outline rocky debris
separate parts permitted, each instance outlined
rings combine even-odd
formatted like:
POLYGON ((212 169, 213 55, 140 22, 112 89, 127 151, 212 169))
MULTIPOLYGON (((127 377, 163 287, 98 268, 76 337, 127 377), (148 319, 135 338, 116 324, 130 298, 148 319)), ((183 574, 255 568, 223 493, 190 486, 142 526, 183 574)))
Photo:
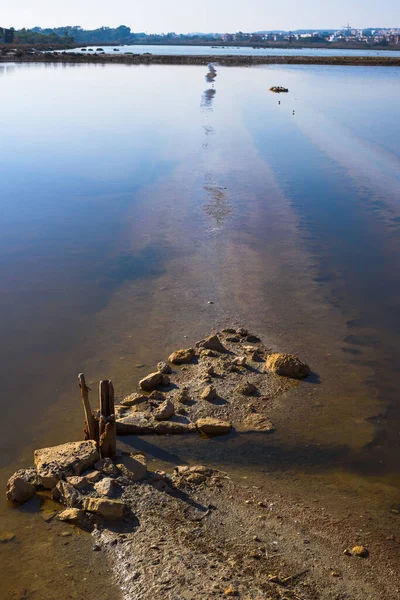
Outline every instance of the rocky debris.
POLYGON ((193 422, 167 421, 163 421, 155 424, 154 429, 154 433, 161 434, 172 434, 172 435, 192 433, 196 431, 196 426, 193 422))
POLYGON ((195 356, 195 351, 192 347, 187 349, 181 349, 174 352, 169 356, 169 362, 176 364, 187 364, 191 362, 195 356))
POLYGON ((211 402, 217 398, 217 393, 215 387, 211 385, 209 385, 202 391, 200 395, 201 399, 211 402))
POLYGON ((69 483, 65 481, 60 480, 55 487, 52 492, 53 498, 68 507, 71 508, 81 507, 82 497, 78 490, 76 490, 74 486, 69 483))
POLYGON ((169 376, 163 374, 159 372, 155 372, 150 374, 144 378, 139 382, 139 387, 144 390, 150 392, 154 390, 158 387, 165 387, 169 385, 170 381, 169 376))
POLYGON ((247 360, 245 356, 238 356, 233 359, 232 363, 237 366, 245 367, 247 363, 247 360))
POLYGON ((0 532, 0 544, 4 544, 8 543, 12 541, 16 538, 16 535, 14 533, 10 532, 0 532))
POLYGON ((275 428, 271 421, 265 416, 261 414, 251 414, 246 417, 240 425, 236 427, 236 431, 243 432, 271 432, 275 431, 275 428))
POLYGON ((195 345, 199 348, 214 351, 220 353, 226 353, 227 350, 220 341, 217 335, 212 335, 202 340, 195 345))
POLYGON ((93 470, 84 473, 83 479, 87 481, 89 484, 93 484, 100 480, 101 476, 101 473, 97 470, 93 470))
POLYGON ((175 467, 174 473, 171 480, 173 485, 178 488, 183 488, 187 486, 196 486, 200 485, 208 480, 211 480, 214 476, 218 476, 220 472, 205 466, 199 465, 194 466, 181 466, 175 467))
POLYGON ((90 440, 79 442, 72 442, 53 447, 35 450, 34 455, 34 464, 42 485, 47 489, 52 489, 60 479, 62 479, 67 475, 79 475, 84 471, 91 468, 95 462, 99 460, 99 455, 97 450, 95 441, 90 440))
POLYGON ((164 362, 160 362, 157 364, 157 368, 160 373, 169 375, 170 374, 172 373, 172 369, 170 365, 168 363, 164 362))
POLYGON ((150 393, 147 399, 153 404, 155 403, 156 405, 160 403, 165 401, 166 397, 165 397, 164 393, 161 392, 157 390, 154 390, 154 391, 150 393))
POLYGON ((95 490, 98 495, 107 497, 111 497, 115 495, 119 488, 117 482, 113 479, 109 477, 105 477, 95 484, 94 485, 95 490))
POLYGON ((247 396, 251 396, 256 394, 257 393, 257 389, 255 385, 247 381, 242 383, 236 388, 236 392, 237 392, 242 395, 247 396))
POLYGON ((279 375, 290 378, 301 379, 307 377, 310 373, 310 367, 304 363, 297 357, 295 355, 282 353, 272 353, 267 358, 266 365, 269 370, 279 375))
POLYGON ((247 329, 243 327, 241 327, 237 329, 236 328, 235 333, 238 335, 242 337, 246 337, 249 333, 247 329))
POLYGON ((352 547, 351 553, 355 556, 361 557, 363 558, 367 558, 369 554, 368 550, 365 546, 359 545, 352 547))
POLYGON ((186 405, 191 403, 192 399, 190 395, 189 388, 185 386, 181 389, 176 396, 176 400, 181 403, 186 405))
POLYGON ((175 412, 174 405, 170 400, 165 400, 154 412, 154 418, 158 421, 162 421, 167 420, 173 416, 175 412))
POLYGON ((126 406, 128 407, 137 405, 147 401, 148 397, 142 394, 134 393, 126 397, 121 401, 121 405, 126 406))
POLYGON ((57 517, 60 521, 73 523, 74 524, 82 524, 85 519, 85 513, 83 510, 76 508, 68 508, 59 513, 57 517))
MULTIPOLYGON (((92 482, 88 481, 85 476, 73 476, 65 478, 67 479, 65 480, 76 489, 79 491, 86 489, 92 482)), ((99 472, 97 472, 97 473, 99 480, 101 476, 99 472)))
POLYGON ((8 500, 14 504, 22 505, 31 499, 35 495, 36 491, 35 487, 31 481, 31 469, 27 470, 19 470, 8 480, 6 496, 8 500))
POLYGON ((104 475, 110 477, 114 477, 118 476, 118 470, 116 466, 110 458, 105 458, 100 460, 94 464, 95 469, 99 471, 104 475))
POLYGON ((106 498, 101 498, 87 497, 83 499, 83 509, 88 512, 95 513, 95 514, 110 518, 122 518, 124 515, 126 507, 125 503, 118 500, 114 500, 106 498))
POLYGON ((217 418, 209 417, 197 419, 196 425, 197 429, 202 433, 208 435, 220 435, 224 434, 229 433, 232 428, 232 424, 226 421, 217 418))
POLYGON ((128 454, 123 454, 119 457, 117 467, 119 471, 123 476, 128 477, 131 481, 136 482, 146 479, 147 475, 147 463, 146 458, 144 454, 139 454, 130 453, 128 454))

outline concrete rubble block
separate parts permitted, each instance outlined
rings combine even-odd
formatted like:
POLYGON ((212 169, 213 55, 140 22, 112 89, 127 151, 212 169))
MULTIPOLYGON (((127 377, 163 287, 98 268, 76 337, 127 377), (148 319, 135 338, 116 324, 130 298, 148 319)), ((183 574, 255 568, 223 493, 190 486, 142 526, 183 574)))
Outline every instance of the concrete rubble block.
POLYGON ((170 381, 169 377, 159 372, 155 372, 148 375, 139 382, 139 387, 145 391, 150 392, 154 390, 158 387, 165 387, 169 385, 170 381))
POLYGON ((196 423, 196 426, 199 431, 204 434, 211 435, 220 435, 224 434, 229 433, 232 428, 232 424, 226 421, 211 417, 200 418, 196 423))
POLYGON ((95 513, 95 514, 110 518, 120 518, 124 516, 125 508, 126 506, 123 502, 106 498, 100 498, 86 497, 83 502, 83 509, 88 512, 95 513))
POLYGON ((47 489, 51 489, 55 487, 56 483, 66 475, 79 475, 84 471, 91 468, 95 462, 99 460, 99 456, 94 439, 89 441, 72 442, 57 446, 35 450, 34 455, 34 463, 39 477, 43 486, 47 489))
POLYGON ((36 491, 35 487, 32 483, 27 475, 27 470, 19 470, 8 480, 6 496, 9 501, 15 504, 21 505, 25 503, 35 495, 36 491))

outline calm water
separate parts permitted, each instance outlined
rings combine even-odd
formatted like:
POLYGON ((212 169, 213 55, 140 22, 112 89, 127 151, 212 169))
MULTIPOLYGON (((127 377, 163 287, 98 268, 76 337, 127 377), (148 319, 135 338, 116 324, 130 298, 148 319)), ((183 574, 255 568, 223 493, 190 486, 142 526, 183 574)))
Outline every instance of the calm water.
MULTIPOLYGON (((127 443, 144 449, 150 458, 167 465, 190 460, 214 463, 236 473, 262 473, 331 491, 345 488, 371 503, 392 528, 390 509, 399 500, 400 410, 398 379, 400 272, 400 124, 398 102, 400 68, 268 66, 255 68, 219 68, 215 82, 207 81, 204 67, 184 66, 68 65, 0 64, 1 181, 0 260, 1 285, 0 308, 3 425, 0 449, 0 486, 17 467, 31 464, 33 448, 81 438, 82 419, 76 375, 83 370, 89 381, 112 377, 119 397, 132 390, 144 372, 176 347, 193 343, 213 328, 233 323, 244 323, 278 349, 297 352, 312 365, 315 376, 279 402, 271 416, 278 429, 274 435, 203 441, 195 437, 180 439, 127 439, 127 443), (288 86, 290 93, 278 96, 267 90, 273 85, 288 86)), ((55 598, 82 597, 75 559, 78 546, 87 568, 87 585, 104 576, 107 565, 93 562, 90 540, 84 536, 65 540, 57 523, 44 523, 38 506, 32 508, 34 515, 9 509, 1 502, 0 529, 16 533, 16 540, 0 548, 8 575, 0 583, 4 598, 25 589, 39 595, 50 586, 55 598), (48 569, 40 569, 43 553, 48 557, 48 569), (17 557, 27 556, 23 575, 17 557)), ((97 589, 97 598, 110 597, 111 590, 97 589)))
MULTIPOLYGON (((256 56, 400 56, 400 50, 379 50, 363 49, 355 50, 328 48, 264 48, 221 46, 194 46, 168 45, 164 46, 160 45, 127 45, 123 46, 105 46, 101 49, 107 54, 115 52, 114 47, 121 53, 128 53, 140 54, 149 53, 157 55, 213 55, 218 56, 233 55, 256 56)), ((95 51, 101 46, 85 46, 87 52, 91 51, 95 51)), ((82 46, 73 50, 68 51, 81 53, 82 46)))

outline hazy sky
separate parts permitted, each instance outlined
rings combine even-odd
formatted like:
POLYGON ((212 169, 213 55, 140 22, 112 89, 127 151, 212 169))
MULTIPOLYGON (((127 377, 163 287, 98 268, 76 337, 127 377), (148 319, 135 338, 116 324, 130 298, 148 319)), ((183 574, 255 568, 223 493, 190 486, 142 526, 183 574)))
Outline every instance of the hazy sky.
POLYGON ((400 27, 400 0, 394 0, 241 0, 68 0, 62 3, 51 0, 0 0, 0 25, 17 27, 79 25, 88 28, 94 28, 104 25, 113 27, 123 24, 130 26, 135 31, 160 32, 174 31, 179 32, 202 31, 251 31, 267 29, 327 28, 340 28, 349 22, 354 27, 378 26, 383 27, 400 27))

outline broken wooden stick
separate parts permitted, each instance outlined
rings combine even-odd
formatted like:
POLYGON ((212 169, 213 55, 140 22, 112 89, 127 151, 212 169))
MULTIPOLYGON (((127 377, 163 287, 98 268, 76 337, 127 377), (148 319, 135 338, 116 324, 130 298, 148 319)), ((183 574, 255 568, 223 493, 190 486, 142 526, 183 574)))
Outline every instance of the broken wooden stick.
POLYGON ((78 381, 79 383, 84 411, 86 427, 85 431, 87 439, 92 440, 98 441, 98 427, 95 419, 92 412, 89 400, 89 394, 90 388, 86 385, 84 373, 80 373, 78 376, 78 381))
POLYGON ((116 454, 116 427, 114 409, 114 388, 111 380, 101 380, 99 386, 100 411, 99 432, 99 450, 102 458, 115 458, 116 454))

